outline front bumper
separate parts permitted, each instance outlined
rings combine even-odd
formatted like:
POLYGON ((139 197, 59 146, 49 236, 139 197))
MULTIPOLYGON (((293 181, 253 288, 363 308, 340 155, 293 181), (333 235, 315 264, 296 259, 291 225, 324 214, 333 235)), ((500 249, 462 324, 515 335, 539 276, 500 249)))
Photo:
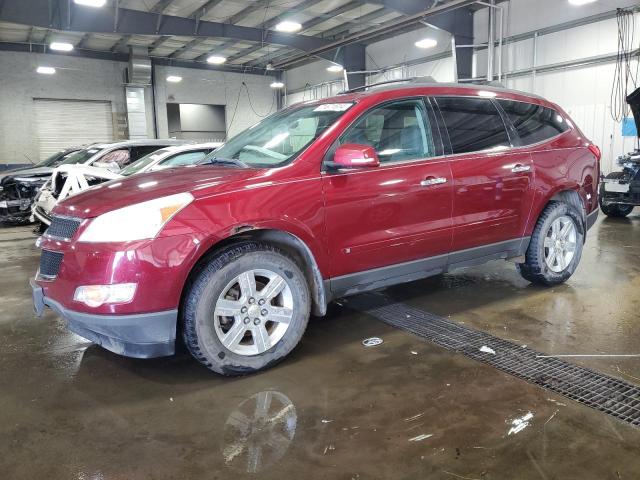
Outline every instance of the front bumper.
POLYGON ((31 214, 32 199, 0 199, 0 221, 12 223, 14 222, 19 223, 26 221, 28 221, 31 214))
POLYGON ((119 315, 92 314, 74 311, 66 308, 54 300, 45 296, 44 289, 33 280, 31 282, 34 310, 39 318, 43 313, 46 306, 50 308, 67 320, 69 329, 75 333, 97 344, 110 351, 124 356, 138 358, 150 358, 173 355, 175 351, 175 344, 177 317, 177 310, 171 310, 154 313, 119 315))

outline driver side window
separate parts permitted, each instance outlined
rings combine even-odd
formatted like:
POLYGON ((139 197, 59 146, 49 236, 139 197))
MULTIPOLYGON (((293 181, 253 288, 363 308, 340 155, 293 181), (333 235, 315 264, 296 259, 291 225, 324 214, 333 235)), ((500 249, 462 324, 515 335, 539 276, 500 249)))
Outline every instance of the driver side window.
POLYGON ((368 111, 349 128, 339 140, 340 145, 350 143, 372 146, 376 151, 381 163, 422 159, 436 156, 436 151, 430 125, 425 110, 424 104, 419 100, 406 100, 386 104, 368 111))

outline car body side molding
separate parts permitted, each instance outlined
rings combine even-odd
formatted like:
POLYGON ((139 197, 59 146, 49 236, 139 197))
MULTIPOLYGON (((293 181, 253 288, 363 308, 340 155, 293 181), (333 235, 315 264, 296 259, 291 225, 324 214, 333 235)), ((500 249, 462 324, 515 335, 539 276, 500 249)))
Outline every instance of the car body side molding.
POLYGON ((510 240, 458 251, 432 257, 337 277, 327 281, 333 298, 343 297, 381 288, 400 283, 418 280, 443 273, 452 269, 480 265, 492 260, 520 257, 526 253, 531 237, 523 237, 510 240))

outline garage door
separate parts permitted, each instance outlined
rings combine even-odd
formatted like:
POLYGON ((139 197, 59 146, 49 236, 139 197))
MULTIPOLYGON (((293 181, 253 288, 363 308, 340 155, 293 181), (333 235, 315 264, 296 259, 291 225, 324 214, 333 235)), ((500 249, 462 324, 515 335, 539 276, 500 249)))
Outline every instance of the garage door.
POLYGON ((36 121, 40 160, 44 159, 54 153, 68 147, 96 142, 108 142, 114 139, 111 103, 100 101, 86 101, 35 99, 36 121))

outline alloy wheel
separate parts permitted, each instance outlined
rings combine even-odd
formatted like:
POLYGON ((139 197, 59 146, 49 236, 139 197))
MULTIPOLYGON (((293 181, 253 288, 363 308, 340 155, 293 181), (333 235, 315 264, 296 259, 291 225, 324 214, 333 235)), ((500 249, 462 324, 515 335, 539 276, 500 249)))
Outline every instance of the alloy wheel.
POLYGON ((566 215, 558 218, 553 221, 544 239, 544 249, 545 263, 550 270, 556 273, 561 273, 571 264, 576 252, 577 230, 573 219, 566 215))
POLYGON ((225 348, 238 355, 248 356, 261 354, 274 347, 284 336, 293 318, 294 308, 291 289, 285 280, 278 274, 270 270, 256 269, 241 273, 228 283, 217 300, 214 313, 214 323, 216 334, 225 348))

